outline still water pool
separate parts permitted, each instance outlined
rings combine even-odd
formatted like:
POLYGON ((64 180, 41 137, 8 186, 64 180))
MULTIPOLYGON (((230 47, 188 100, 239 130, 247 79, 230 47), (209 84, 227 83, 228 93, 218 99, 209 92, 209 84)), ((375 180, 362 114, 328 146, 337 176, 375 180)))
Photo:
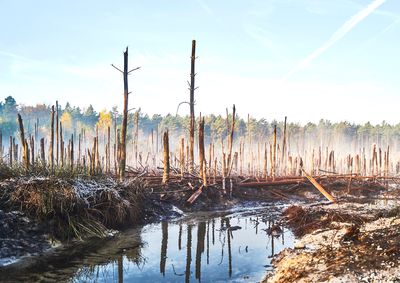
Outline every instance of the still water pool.
POLYGON ((111 240, 95 242, 88 246, 78 248, 70 254, 63 252, 42 264, 38 268, 23 276, 21 280, 49 282, 209 282, 259 282, 263 277, 267 270, 271 270, 271 258, 284 248, 293 246, 293 236, 291 232, 275 224, 276 217, 281 207, 243 207, 227 211, 190 213, 178 219, 147 225, 126 231, 111 240))

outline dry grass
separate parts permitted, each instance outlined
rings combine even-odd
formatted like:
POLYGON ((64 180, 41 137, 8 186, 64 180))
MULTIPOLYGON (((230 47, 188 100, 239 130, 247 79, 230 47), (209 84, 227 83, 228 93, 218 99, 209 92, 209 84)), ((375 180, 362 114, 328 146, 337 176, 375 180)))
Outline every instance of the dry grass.
POLYGON ((114 229, 139 221, 142 213, 143 184, 138 178, 128 183, 119 184, 110 179, 87 180, 81 179, 63 179, 51 177, 40 178, 24 177, 6 180, 0 183, 0 202, 10 209, 23 211, 27 216, 48 224, 51 234, 62 240, 74 238, 80 239, 90 236, 105 236, 108 229, 114 229))

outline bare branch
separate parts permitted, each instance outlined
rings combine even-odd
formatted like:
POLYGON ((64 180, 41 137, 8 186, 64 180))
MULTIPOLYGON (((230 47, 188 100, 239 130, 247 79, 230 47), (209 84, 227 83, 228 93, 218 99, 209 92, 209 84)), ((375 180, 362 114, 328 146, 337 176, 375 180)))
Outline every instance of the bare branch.
POLYGON ((114 68, 122 73, 124 72, 115 66, 116 65, 111 64, 112 68, 113 66, 114 68))
POLYGON ((185 101, 184 102, 180 102, 178 105, 176 113, 176 117, 178 114, 179 109, 182 104, 186 104, 190 105, 190 103, 185 101))
POLYGON ((138 70, 142 67, 137 67, 133 69, 129 71, 128 70, 128 74, 129 74, 134 71, 137 70, 138 70))

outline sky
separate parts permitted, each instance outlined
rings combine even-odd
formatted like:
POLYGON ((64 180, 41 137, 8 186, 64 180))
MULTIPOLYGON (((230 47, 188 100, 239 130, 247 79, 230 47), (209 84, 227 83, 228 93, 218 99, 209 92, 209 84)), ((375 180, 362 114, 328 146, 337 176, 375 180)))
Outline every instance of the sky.
MULTIPOLYGON (((87 0, 83 1, 39 0, 0 0, 0 100, 11 94, 20 104, 33 105, 40 103, 54 104, 57 99, 63 106, 67 102, 83 108, 91 104, 98 110, 109 109, 115 105, 122 109, 123 99, 123 75, 112 67, 111 63, 122 68, 124 49, 129 46, 129 68, 142 67, 129 76, 130 108, 140 108, 144 113, 176 114, 178 104, 189 99, 188 83, 190 72, 191 39, 197 40, 196 81, 196 114, 222 114, 235 103, 239 116, 283 120, 286 115, 290 122, 317 122, 322 119, 360 123, 400 122, 400 1, 396 0, 241 0, 187 0, 123 1, 87 0)), ((180 115, 188 115, 189 107, 184 103, 179 110, 180 115)))

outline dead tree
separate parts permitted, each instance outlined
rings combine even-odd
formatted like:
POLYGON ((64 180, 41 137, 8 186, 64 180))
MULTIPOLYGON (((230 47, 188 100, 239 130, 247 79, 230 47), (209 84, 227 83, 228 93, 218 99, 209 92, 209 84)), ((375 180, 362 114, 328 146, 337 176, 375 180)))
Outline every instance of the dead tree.
POLYGON ((281 157, 282 165, 283 170, 284 168, 284 173, 282 174, 286 175, 286 155, 285 157, 286 151, 286 140, 287 122, 287 116, 285 116, 284 123, 283 139, 282 146, 282 159, 281 157))
MULTIPOLYGON (((236 109, 234 104, 233 106, 232 121, 232 125, 231 125, 229 134, 229 138, 228 143, 229 141, 228 147, 229 151, 228 156, 228 161, 227 165, 229 166, 229 170, 228 175, 229 176, 231 172, 233 164, 232 152, 233 144, 234 133, 235 123, 236 109)), ((228 130, 229 128, 229 124, 227 120, 228 126, 228 130)), ((227 118, 228 120, 228 117, 227 118)))
POLYGON ((45 153, 44 138, 41 138, 40 142, 40 146, 41 158, 42 166, 45 166, 46 164, 45 153))
POLYGON ((9 166, 11 167, 13 163, 13 139, 11 135, 9 138, 9 166))
POLYGON ((196 88, 195 87, 195 65, 196 55, 195 57, 196 41, 192 39, 191 65, 191 70, 189 87, 190 91, 190 100, 189 105, 190 103, 190 130, 189 147, 190 159, 189 170, 192 174, 194 167, 194 138, 195 124, 194 103, 194 92, 196 88))
POLYGON ((169 154, 169 144, 168 129, 165 133, 164 131, 163 139, 164 151, 164 168, 163 173, 162 184, 168 184, 169 180, 170 165, 169 154))
POLYGON ((272 179, 275 180, 276 172, 276 157, 277 135, 277 130, 276 125, 274 125, 273 140, 273 150, 272 155, 273 153, 273 158, 272 163, 273 161, 272 168, 273 168, 272 173, 272 179))
POLYGON ((2 137, 3 139, 2 135, 2 132, 0 129, 0 163, 4 162, 3 161, 3 148, 2 137))
POLYGON ((51 121, 50 138, 49 153, 50 165, 52 172, 54 168, 54 156, 53 152, 54 148, 54 116, 55 112, 54 109, 54 105, 52 106, 51 115, 51 121))
POLYGON ((205 152, 204 139, 204 116, 202 119, 200 116, 199 129, 199 156, 200 174, 200 178, 202 178, 204 187, 206 187, 207 186, 206 169, 205 152))
POLYGON ((129 95, 128 88, 128 75, 132 72, 139 69, 140 67, 135 68, 129 71, 128 70, 128 47, 126 47, 126 51, 124 53, 124 66, 123 71, 113 65, 112 66, 123 74, 124 92, 124 103, 123 116, 121 132, 121 148, 119 164, 119 178, 121 182, 124 178, 125 174, 126 160, 126 138, 127 130, 128 108, 128 99, 129 95))
POLYGON ((25 139, 25 135, 24 130, 23 121, 20 114, 18 114, 18 121, 20 133, 20 138, 22 147, 23 155, 23 161, 25 169, 28 170, 29 168, 29 159, 28 152, 29 154, 28 148, 27 150, 28 145, 25 139))
POLYGON ((59 142, 59 114, 58 109, 59 111, 58 101, 56 101, 56 161, 57 167, 59 164, 59 147, 60 149, 59 142))

